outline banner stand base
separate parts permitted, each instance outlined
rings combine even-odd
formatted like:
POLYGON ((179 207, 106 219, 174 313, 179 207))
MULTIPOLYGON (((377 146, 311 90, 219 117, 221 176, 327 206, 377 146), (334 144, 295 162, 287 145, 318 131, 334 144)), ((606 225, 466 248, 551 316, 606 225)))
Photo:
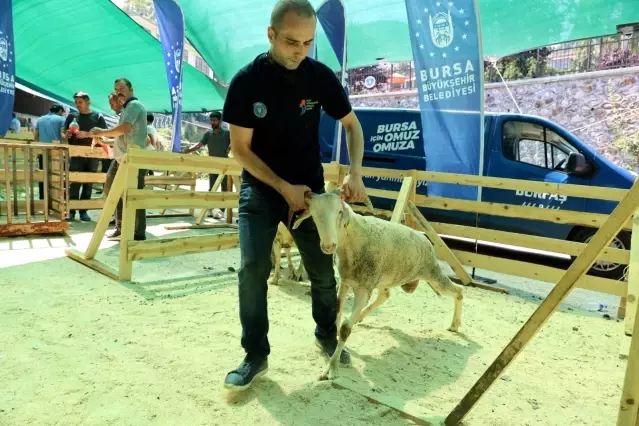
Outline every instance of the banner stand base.
POLYGON ((472 271, 471 277, 475 280, 486 283, 487 284, 496 284, 497 282, 498 281, 494 279, 477 276, 475 274, 475 268, 473 268, 472 271))

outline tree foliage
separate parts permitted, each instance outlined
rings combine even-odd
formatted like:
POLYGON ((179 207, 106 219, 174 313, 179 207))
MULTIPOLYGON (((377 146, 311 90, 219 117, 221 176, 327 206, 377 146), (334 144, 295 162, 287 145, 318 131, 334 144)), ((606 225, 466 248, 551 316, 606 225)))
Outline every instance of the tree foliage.
POLYGON ((125 0, 123 8, 128 14, 136 14, 148 19, 153 20, 155 17, 155 12, 153 2, 152 0, 125 0))

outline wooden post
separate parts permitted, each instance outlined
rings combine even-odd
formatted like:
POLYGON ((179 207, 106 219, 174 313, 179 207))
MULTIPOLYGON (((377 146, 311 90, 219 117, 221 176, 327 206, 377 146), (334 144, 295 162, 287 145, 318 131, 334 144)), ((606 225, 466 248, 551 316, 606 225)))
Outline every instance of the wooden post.
MULTIPOLYGON (((631 339, 630 348, 622 392, 617 422, 617 426, 636 426, 638 421, 639 395, 639 338, 638 333, 634 333, 631 339)), ((634 327, 636 330, 639 326, 639 316, 635 315, 634 320, 634 327)), ((632 247, 630 250, 639 251, 639 247, 632 247)))
MULTIPOLYGON (((125 187, 127 175, 127 162, 125 158, 120 165, 105 201, 101 214, 97 222, 90 242, 84 255, 84 259, 93 259, 95 256, 112 216, 115 211, 120 198, 124 198, 125 187)), ((137 180, 136 187, 137 189, 137 180)))
POLYGON ((576 281, 591 268, 600 252, 607 247, 639 205, 639 181, 638 179, 617 206, 603 225, 595 234, 589 243, 568 269, 546 298, 539 306, 524 325, 459 403, 447 417, 445 421, 445 426, 456 426, 462 421, 474 406, 521 351, 529 342, 569 293, 576 281))
MULTIPOLYGON (((224 173, 220 173, 217 178, 209 192, 217 192, 217 191, 221 184, 225 176, 225 174, 224 173)), ((204 208, 206 209, 202 209, 199 215, 196 220, 196 225, 200 225, 203 220, 204 220, 206 213, 208 209, 204 208)), ((231 183, 232 185, 232 180, 231 183)))
POLYGON ((414 185, 414 181, 413 177, 404 177, 400 191, 391 217, 390 222, 400 223, 407 205, 412 189, 414 185))
POLYGON ((38 195, 43 195, 44 205, 44 215, 45 221, 49 221, 49 185, 50 181, 49 172, 49 149, 44 149, 42 154, 43 176, 42 189, 43 187, 43 194, 38 195))
POLYGON ((628 284, 628 290, 626 298, 626 305, 624 323, 624 331, 626 335, 633 335, 633 330, 635 326, 635 318, 637 315, 637 308, 639 304, 639 217, 639 210, 637 210, 633 217, 633 221, 631 241, 631 250, 627 276, 628 284))
POLYGON ((472 284, 472 279, 468 274, 459 261, 453 253, 444 242, 436 231, 432 227, 417 208, 413 202, 409 201, 408 206, 409 211, 417 223, 424 231, 426 235, 433 243, 436 249, 441 253, 443 258, 451 267, 464 286, 472 284))
MULTIPOLYGON (((416 190, 418 183, 417 174, 417 170, 409 170, 409 174, 413 179, 413 184, 411 188, 411 192, 408 198, 410 202, 415 203, 416 199, 416 190)), ((415 228, 416 226, 415 221, 412 214, 407 214, 404 211, 404 220, 406 225, 415 228)))
POLYGON ((626 296, 622 296, 621 298, 620 296, 620 303, 617 312, 617 318, 621 319, 625 319, 627 302, 627 298, 626 296))
POLYGON ((136 210, 130 204, 128 197, 129 190, 133 189, 137 189, 138 174, 139 170, 137 166, 129 164, 123 164, 120 169, 124 169, 125 181, 125 185, 123 197, 123 207, 122 224, 120 240, 120 256, 118 277, 123 281, 130 281, 132 274, 132 260, 129 259, 128 252, 128 245, 130 241, 133 241, 136 215, 136 210))
POLYGON ((23 171, 25 178, 25 192, 26 218, 26 223, 31 223, 32 215, 36 212, 33 212, 32 193, 32 153, 29 145, 25 145, 24 150, 24 155, 23 160, 24 162, 23 171))
POLYGON ((15 215, 17 216, 19 215, 18 206, 18 195, 17 190, 18 192, 17 186, 18 188, 17 181, 18 183, 17 174, 17 166, 16 153, 16 149, 14 146, 12 149, 12 164, 13 168, 12 172, 13 178, 12 180, 13 184, 13 210, 15 215))
MULTIPOLYGON (((195 173, 191 173, 190 175, 195 181, 191 186, 190 184, 190 189, 191 191, 195 191, 196 190, 197 174, 195 173)), ((189 208, 189 215, 192 216, 195 214, 195 209, 191 208, 190 210, 189 208)))
MULTIPOLYGON (((6 196, 5 201, 7 213, 7 224, 12 224, 12 212, 11 197, 12 199, 11 190, 11 176, 9 172, 9 150, 6 145, 4 148, 4 158, 5 180, 5 194, 6 196)), ((14 188, 16 186, 16 182, 14 180, 13 184, 14 188)))

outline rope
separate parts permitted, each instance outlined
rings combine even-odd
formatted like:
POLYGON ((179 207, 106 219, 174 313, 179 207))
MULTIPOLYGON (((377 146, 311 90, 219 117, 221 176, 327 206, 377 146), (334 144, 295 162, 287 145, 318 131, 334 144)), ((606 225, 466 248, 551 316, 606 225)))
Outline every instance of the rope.
POLYGON ((519 113, 521 114, 522 112, 515 99, 508 85, 502 75, 497 66, 497 62, 496 58, 491 60, 492 65, 497 72, 499 76, 507 90, 509 94, 519 113))

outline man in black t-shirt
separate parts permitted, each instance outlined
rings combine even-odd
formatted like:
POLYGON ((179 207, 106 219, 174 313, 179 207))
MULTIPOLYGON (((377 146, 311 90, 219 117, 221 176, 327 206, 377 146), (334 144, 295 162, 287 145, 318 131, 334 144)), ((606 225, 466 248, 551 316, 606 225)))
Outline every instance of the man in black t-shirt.
MULTIPOLYGON (((74 94, 74 101, 79 113, 71 113, 68 115, 64 125, 64 129, 67 139, 69 145, 91 146, 93 139, 89 132, 92 128, 97 127, 105 129, 108 127, 102 114, 91 111, 90 106, 90 98, 88 94, 84 92, 78 92, 74 94), (69 129, 74 120, 78 123, 80 131, 76 134, 72 134, 69 129)), ((85 172, 96 173, 98 166, 98 159, 81 157, 71 157, 69 168, 70 172, 85 172)), ((71 183, 69 189, 69 200, 91 200, 93 183, 71 183)), ((81 221, 91 221, 86 210, 79 210, 81 221)), ((70 213, 66 220, 71 222, 75 217, 75 210, 70 210, 70 213)))
MULTIPOLYGON (((266 373, 270 348, 267 336, 269 328, 267 309, 267 281, 271 268, 270 253, 279 222, 288 223, 288 209, 296 212, 307 208, 305 194, 309 192, 324 193, 323 170, 320 157, 319 136, 320 109, 341 122, 346 131, 351 166, 343 184, 346 201, 363 202, 366 196, 361 174, 364 141, 361 127, 352 109, 346 94, 335 74, 325 65, 306 57, 313 41, 316 24, 315 10, 307 0, 280 0, 273 9, 268 34, 271 47, 268 53, 262 54, 239 71, 231 81, 223 111, 224 120, 230 125, 231 147, 234 157, 244 167, 239 204, 239 232, 241 255, 239 278, 240 319, 243 328, 241 342, 247 355, 236 370, 230 372, 225 379, 225 387, 234 390, 246 389, 255 377, 266 373)), ((337 346, 336 328, 337 298, 332 256, 322 253, 316 226, 311 220, 303 222, 292 234, 311 282, 312 312, 316 325, 315 333, 317 344, 326 356, 332 356, 337 346)), ((347 366, 350 362, 350 354, 344 350, 339 361, 347 366)))

